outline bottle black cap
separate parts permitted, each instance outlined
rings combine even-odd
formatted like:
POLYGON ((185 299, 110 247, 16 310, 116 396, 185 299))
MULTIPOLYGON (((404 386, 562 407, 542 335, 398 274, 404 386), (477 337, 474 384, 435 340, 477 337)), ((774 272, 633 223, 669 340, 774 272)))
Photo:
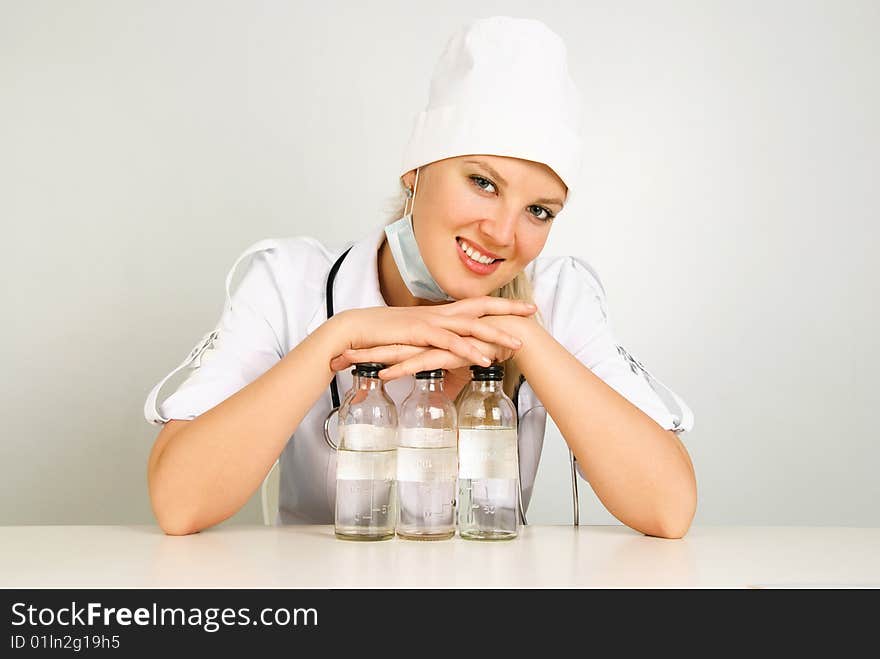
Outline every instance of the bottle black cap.
POLYGON ((445 375, 445 369, 434 369, 432 370, 420 371, 415 374, 415 378, 420 379, 443 378, 445 375))
POLYGON ((477 365, 471 365, 470 368, 472 372, 474 381, 503 380, 504 372, 504 366, 498 363, 494 363, 491 365, 486 367, 477 365))
POLYGON ((386 364, 369 362, 367 363, 361 363, 355 364, 355 367, 351 370, 352 375, 357 375, 361 377, 367 377, 378 378, 379 371, 387 368, 386 364))

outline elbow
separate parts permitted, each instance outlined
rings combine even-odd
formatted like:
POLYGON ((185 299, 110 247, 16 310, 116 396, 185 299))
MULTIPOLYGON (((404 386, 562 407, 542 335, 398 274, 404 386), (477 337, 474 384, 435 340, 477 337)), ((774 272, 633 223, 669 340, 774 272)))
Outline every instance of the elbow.
POLYGON ((171 536, 180 536, 194 534, 222 521, 226 518, 210 517, 211 513, 205 510, 199 502, 189 500, 180 493, 173 491, 167 487, 159 487, 154 481, 150 488, 150 497, 152 510, 157 523, 164 533, 171 536))
POLYGON ((670 505, 664 507, 656 516, 656 533, 649 534, 668 539, 681 539, 686 535, 696 514, 698 498, 696 476, 690 459, 686 455, 688 470, 678 481, 679 486, 675 495, 670 496, 670 505))
POLYGON ((658 521, 654 528, 654 532, 648 533, 647 535, 668 539, 682 539, 687 533, 692 523, 695 511, 695 509, 687 513, 674 516, 668 516, 658 521))
POLYGON ((646 532, 646 535, 666 539, 682 539, 687 533, 691 524, 690 520, 684 522, 673 520, 671 521, 662 523, 657 525, 655 530, 651 532, 646 532))
POLYGON ((194 534, 225 520, 229 515, 221 516, 206 506, 205 502, 197 500, 172 484, 156 477, 155 473, 150 472, 148 479, 150 502, 154 517, 160 528, 166 535, 179 536, 194 534))
POLYGON ((166 535, 173 536, 181 536, 193 534, 200 531, 197 525, 190 519, 180 516, 176 516, 165 514, 161 515, 157 514, 155 516, 158 524, 161 529, 166 535))
POLYGON ((180 499, 161 487, 152 476, 149 480, 149 491, 151 505, 154 517, 162 531, 167 535, 177 536, 193 534, 201 530, 196 520, 196 516, 189 511, 187 506, 181 505, 180 499))
POLYGON ((697 502, 696 490, 694 486, 677 506, 660 512, 656 516, 649 530, 645 531, 646 535, 667 539, 681 539, 686 535, 690 528, 696 512, 697 502))
POLYGON ((152 500, 152 505, 154 516, 160 528, 166 535, 177 536, 188 535, 199 532, 201 529, 193 515, 187 514, 185 510, 180 506, 174 506, 173 504, 159 505, 155 497, 152 500))

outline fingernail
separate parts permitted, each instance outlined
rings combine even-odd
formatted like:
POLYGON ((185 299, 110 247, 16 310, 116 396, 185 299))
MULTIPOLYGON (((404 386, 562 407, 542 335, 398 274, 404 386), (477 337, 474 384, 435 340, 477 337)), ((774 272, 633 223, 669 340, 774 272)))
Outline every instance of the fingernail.
POLYGON ((523 344, 521 340, 515 337, 513 339, 514 346, 521 347, 523 344))
POLYGON ((491 365, 491 359, 485 356, 482 357, 482 362, 487 365, 491 365))

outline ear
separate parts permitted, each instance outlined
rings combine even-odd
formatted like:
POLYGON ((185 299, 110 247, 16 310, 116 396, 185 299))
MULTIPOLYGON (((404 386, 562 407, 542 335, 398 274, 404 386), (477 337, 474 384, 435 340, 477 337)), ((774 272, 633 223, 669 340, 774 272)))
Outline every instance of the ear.
POLYGON ((404 187, 411 190, 413 189, 415 180, 415 170, 411 170, 400 177, 401 182, 404 187))

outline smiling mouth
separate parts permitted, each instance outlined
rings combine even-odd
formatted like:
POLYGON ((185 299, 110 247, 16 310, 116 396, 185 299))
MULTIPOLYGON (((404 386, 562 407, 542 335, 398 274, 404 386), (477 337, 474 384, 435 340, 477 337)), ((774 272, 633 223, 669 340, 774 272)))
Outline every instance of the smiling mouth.
POLYGON ((462 238, 458 237, 456 239, 462 251, 474 262, 484 265, 490 265, 494 263, 503 261, 505 259, 489 257, 482 254, 475 248, 462 238))

